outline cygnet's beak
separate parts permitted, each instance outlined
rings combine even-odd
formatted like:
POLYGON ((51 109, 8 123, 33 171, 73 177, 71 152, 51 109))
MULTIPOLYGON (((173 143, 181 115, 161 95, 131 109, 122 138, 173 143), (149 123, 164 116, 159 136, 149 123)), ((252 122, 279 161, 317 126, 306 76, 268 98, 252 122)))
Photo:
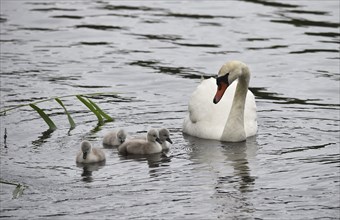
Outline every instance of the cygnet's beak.
POLYGON ((168 137, 166 140, 167 141, 171 144, 173 144, 172 140, 168 137))
POLYGON ((159 144, 163 144, 162 143, 158 137, 157 136, 156 140, 159 144))
POLYGON ((83 152, 83 159, 86 159, 87 155, 87 152, 83 152))

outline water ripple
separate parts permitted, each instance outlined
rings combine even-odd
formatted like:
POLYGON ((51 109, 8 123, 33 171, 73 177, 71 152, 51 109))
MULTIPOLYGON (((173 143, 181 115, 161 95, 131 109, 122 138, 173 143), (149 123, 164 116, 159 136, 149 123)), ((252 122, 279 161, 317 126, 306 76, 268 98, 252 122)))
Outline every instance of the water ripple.
POLYGON ((75 28, 84 28, 98 30, 125 30, 128 28, 124 27, 108 25, 103 25, 87 24, 83 24, 81 25, 76 25, 75 28))
POLYGON ((266 6, 270 6, 280 8, 298 8, 299 6, 297 5, 284 3, 278 2, 271 2, 263 0, 243 0, 241 1, 249 2, 257 4, 260 4, 266 6))
POLYGON ((151 60, 145 61, 146 60, 142 60, 138 61, 135 61, 128 64, 131 65, 136 65, 138 66, 150 68, 158 71, 158 72, 167 74, 174 75, 182 76, 183 78, 198 79, 202 78, 202 77, 204 74, 190 68, 186 67, 174 67, 162 65, 159 61, 155 60, 151 60))
POLYGON ((83 16, 69 15, 55 15, 50 17, 54 18, 58 18, 71 19, 83 19, 84 17, 83 16))
POLYGON ((297 27, 325 27, 336 28, 340 27, 340 23, 330 22, 319 21, 307 20, 309 19, 294 18, 286 17, 286 19, 285 20, 275 19, 271 20, 271 22, 278 23, 282 23, 289 24, 293 25, 297 27))
POLYGON ((65 8, 52 7, 50 8, 39 8, 31 9, 31 11, 47 12, 56 11, 77 11, 77 9, 65 8))
POLYGON ((107 6, 99 7, 97 8, 102 9, 109 10, 113 10, 120 11, 118 10, 131 11, 161 11, 165 10, 165 11, 167 10, 162 8, 158 8, 143 6, 139 6, 121 5, 105 5, 107 6))

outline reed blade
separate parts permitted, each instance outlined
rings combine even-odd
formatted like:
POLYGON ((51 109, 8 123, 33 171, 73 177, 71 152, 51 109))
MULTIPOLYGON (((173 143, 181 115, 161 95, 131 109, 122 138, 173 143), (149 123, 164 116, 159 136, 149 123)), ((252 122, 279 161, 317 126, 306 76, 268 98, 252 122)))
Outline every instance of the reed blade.
POLYGON ((98 120, 98 124, 101 125, 105 124, 104 123, 103 119, 101 115, 91 103, 79 95, 75 96, 88 108, 95 114, 98 120))
POLYGON ((16 199, 22 195, 25 188, 25 186, 20 184, 17 184, 17 185, 13 192, 12 193, 12 197, 13 195, 12 199, 16 199))
MULTIPOLYGON (((32 103, 24 103, 26 104, 22 104, 16 105, 12 107, 7 108, 5 107, 4 109, 0 109, 0 115, 5 114, 6 114, 6 112, 10 111, 23 107, 27 106, 32 103)), ((95 93, 89 93, 79 94, 77 95, 85 96, 93 96, 106 95, 110 95, 108 94, 116 95, 120 93, 114 92, 97 92, 95 93)), ((76 94, 71 94, 73 95, 66 95, 62 96, 54 97, 49 98, 38 101, 37 101, 31 104, 36 104, 49 101, 54 99, 57 98, 65 98, 72 97, 76 96, 76 94)))
POLYGON ((0 183, 5 184, 16 186, 17 187, 13 190, 12 195, 12 199, 15 199, 19 197, 23 194, 24 189, 28 187, 24 185, 19 183, 16 183, 4 180, 0 178, 0 183))
POLYGON ((44 120, 49 127, 49 129, 53 131, 57 129, 57 127, 47 114, 41 109, 35 105, 33 104, 29 104, 44 120))
POLYGON ((111 122, 115 120, 110 116, 105 113, 99 106, 95 104, 92 100, 88 99, 88 100, 96 109, 108 122, 111 122))
POLYGON ((70 114, 66 108, 63 103, 59 98, 55 98, 56 101, 62 106, 64 110, 66 115, 67 115, 70 126, 70 130, 74 129, 76 126, 76 125, 70 114))

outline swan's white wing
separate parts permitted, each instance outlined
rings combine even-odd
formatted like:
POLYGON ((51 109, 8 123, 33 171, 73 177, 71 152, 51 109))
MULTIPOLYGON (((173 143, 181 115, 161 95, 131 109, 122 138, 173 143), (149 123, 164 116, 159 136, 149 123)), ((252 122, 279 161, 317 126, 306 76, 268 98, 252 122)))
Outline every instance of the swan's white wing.
POLYGON ((226 97, 229 89, 225 92, 224 96, 220 102, 221 103, 215 104, 213 103, 213 99, 216 92, 216 81, 214 78, 210 78, 201 82, 193 93, 190 99, 188 107, 189 113, 188 117, 184 121, 183 128, 183 132, 193 136, 210 139, 220 139, 221 135, 229 113, 231 107, 225 106, 230 102, 229 106, 231 105, 232 99, 230 100, 226 97))
POLYGON ((257 124, 257 109, 254 95, 253 94, 249 89, 247 95, 246 99, 244 117, 244 122, 246 137, 254 136, 257 132, 258 125, 257 124))

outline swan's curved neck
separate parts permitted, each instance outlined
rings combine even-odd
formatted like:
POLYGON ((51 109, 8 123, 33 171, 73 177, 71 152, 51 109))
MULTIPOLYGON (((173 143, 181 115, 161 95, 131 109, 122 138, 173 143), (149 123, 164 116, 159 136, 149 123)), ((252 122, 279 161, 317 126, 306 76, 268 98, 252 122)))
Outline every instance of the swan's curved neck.
POLYGON ((244 115, 245 103, 249 85, 250 75, 249 69, 243 66, 241 75, 238 78, 238 85, 237 85, 233 100, 231 109, 225 126, 222 134, 221 141, 228 141, 235 142, 242 141, 246 139, 246 135, 244 127, 244 115))

